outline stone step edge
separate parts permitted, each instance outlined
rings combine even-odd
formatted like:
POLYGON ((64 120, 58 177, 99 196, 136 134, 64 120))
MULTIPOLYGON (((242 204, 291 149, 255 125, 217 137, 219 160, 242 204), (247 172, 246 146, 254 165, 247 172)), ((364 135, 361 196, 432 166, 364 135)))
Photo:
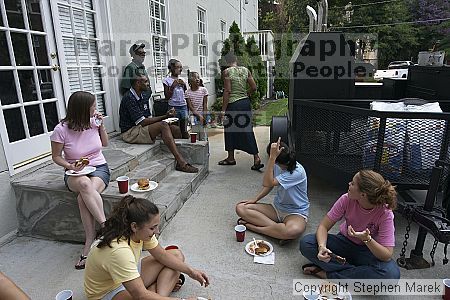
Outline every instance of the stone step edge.
MULTIPOLYGON (((55 192, 54 188, 47 188, 44 186, 37 185, 33 185, 27 182, 24 182, 22 177, 20 182, 15 181, 10 183, 14 189, 19 188, 28 188, 43 191, 50 191, 55 192)), ((175 169, 175 165, 174 161, 169 163, 162 169, 161 169, 159 173, 154 174, 150 180, 154 180, 154 178, 159 177, 161 173, 170 174, 170 171, 175 169)), ((154 157, 150 160, 147 160, 147 162, 152 161, 165 160, 169 158, 167 154, 163 153, 158 153, 158 155, 154 157)), ((73 194, 75 193, 70 191, 65 187, 56 191, 69 194, 73 194)), ((125 175, 136 170, 140 165, 133 169, 129 171, 124 174, 125 175)), ((110 184, 115 181, 111 175, 110 184)), ((102 195, 108 189, 104 189, 106 190, 100 194, 102 195)), ((61 174, 62 179, 63 174, 61 174)))

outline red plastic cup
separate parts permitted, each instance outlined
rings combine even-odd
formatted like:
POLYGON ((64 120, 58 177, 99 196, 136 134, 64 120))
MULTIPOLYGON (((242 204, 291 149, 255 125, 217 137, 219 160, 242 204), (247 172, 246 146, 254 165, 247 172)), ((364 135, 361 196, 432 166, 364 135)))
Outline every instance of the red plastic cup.
POLYGON ((179 247, 175 245, 170 245, 166 247, 165 246, 165 250, 168 250, 179 249, 179 247))
POLYGON ((246 226, 242 225, 237 225, 235 226, 236 238, 238 242, 243 242, 245 238, 245 236, 246 226))
POLYGON ((190 137, 191 143, 196 143, 197 137, 197 133, 190 133, 190 137))
POLYGON ((118 183, 119 191, 122 194, 128 193, 129 183, 129 177, 127 176, 119 176, 121 177, 117 177, 117 179, 116 179, 118 183))
POLYGON ((445 279, 443 280, 444 288, 444 292, 443 299, 446 300, 450 300, 450 279, 445 279))

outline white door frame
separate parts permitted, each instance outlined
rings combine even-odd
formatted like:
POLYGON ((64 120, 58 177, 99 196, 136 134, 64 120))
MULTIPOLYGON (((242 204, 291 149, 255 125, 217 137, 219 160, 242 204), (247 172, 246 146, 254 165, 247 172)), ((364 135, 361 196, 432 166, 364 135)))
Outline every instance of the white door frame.
MULTIPOLYGON (((47 37, 46 40, 47 55, 49 66, 36 66, 35 58, 30 51, 31 66, 17 66, 12 52, 13 48, 9 49, 10 53, 11 67, 1 67, 0 70, 4 70, 13 71, 17 95, 19 102, 8 107, 21 108, 21 112, 22 120, 17 120, 23 122, 25 133, 25 139, 20 140, 10 143, 3 113, 0 113, 0 123, 5 125, 0 127, 0 133, 4 149, 7 164, 10 175, 14 175, 21 167, 42 158, 50 155, 50 146, 49 137, 50 133, 45 125, 46 123, 45 115, 41 105, 48 102, 55 102, 58 116, 64 111, 64 106, 60 104, 62 102, 54 99, 62 99, 63 95, 61 79, 58 70, 51 72, 54 97, 49 99, 42 100, 42 96, 39 81, 39 77, 33 72, 34 81, 37 95, 37 100, 31 102, 32 105, 40 105, 41 119, 44 133, 31 137, 29 133, 28 125, 24 109, 29 103, 24 103, 23 100, 17 71, 24 70, 51 70, 51 65, 58 65, 58 60, 51 57, 50 53, 56 52, 56 48, 55 39, 48 2, 44 0, 40 2, 40 6, 43 29, 45 33, 34 31, 30 28, 27 17, 24 18, 25 27, 30 29, 23 29, 9 28, 6 32, 6 37, 8 44, 12 45, 11 32, 33 34, 47 37)), ((5 6, 2 0, 0 3, 5 27, 7 23, 7 16, 5 6)), ((34 50, 31 39, 27 37, 27 45, 29 51, 34 50)), ((25 0, 21 0, 21 4, 23 9, 23 13, 28 14, 26 6, 25 0)))

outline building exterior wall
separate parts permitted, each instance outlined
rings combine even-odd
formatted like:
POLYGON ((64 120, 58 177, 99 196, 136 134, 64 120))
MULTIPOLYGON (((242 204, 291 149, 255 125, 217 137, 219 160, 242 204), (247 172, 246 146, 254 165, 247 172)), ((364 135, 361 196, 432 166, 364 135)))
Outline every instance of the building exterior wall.
POLYGON ((0 185, 2 188, 0 194, 0 238, 5 235, 16 229, 17 228, 16 199, 12 188, 10 184, 10 175, 6 161, 6 157, 3 148, 0 143, 0 185))
MULTIPOLYGON (((166 1, 167 11, 167 17, 169 40, 169 57, 179 59, 185 68, 182 76, 187 77, 187 69, 194 71, 199 71, 198 45, 196 40, 198 31, 197 16, 197 8, 200 7, 206 11, 207 25, 208 55, 207 74, 203 79, 210 94, 209 99, 209 104, 215 103, 215 96, 214 77, 221 48, 221 20, 226 22, 226 35, 233 21, 240 25, 240 10, 239 1, 242 1, 242 26, 245 31, 258 31, 258 0, 248 0, 246 5, 244 0, 211 1, 203 0, 194 1, 178 0, 166 1)), ((151 54, 151 26, 148 0, 134 0, 135 5, 130 6, 128 2, 117 0, 111 0, 109 6, 112 23, 112 35, 114 42, 114 53, 118 71, 122 70, 131 60, 128 50, 133 43, 142 42, 146 44, 147 56, 144 63, 148 69, 153 66, 153 58, 151 54)), ((151 83, 154 94, 162 93, 162 89, 155 86, 155 82, 151 78, 151 83)), ((121 75, 117 75, 117 81, 120 82, 121 75)))
POLYGON ((220 57, 220 52, 222 47, 221 38, 221 21, 226 21, 226 37, 234 20, 241 28, 241 32, 258 30, 258 4, 257 0, 248 0, 246 5, 245 0, 208 1, 206 0, 190 1, 180 0, 171 0, 169 9, 171 25, 171 33, 177 37, 181 37, 177 40, 173 39, 172 44, 172 56, 180 60, 186 69, 199 72, 200 66, 198 55, 198 45, 196 40, 198 31, 197 16, 197 6, 206 11, 207 27, 208 53, 207 62, 207 77, 202 77, 205 85, 209 92, 209 105, 212 105, 216 100, 214 81, 214 77, 218 69, 217 63, 220 57), (185 36, 189 42, 187 47, 182 46, 181 36, 185 36), (240 1, 242 6, 242 26, 239 25, 241 21, 240 14, 241 10, 240 5, 240 1))
POLYGON ((12 231, 17 229, 17 224, 16 203, 16 199, 12 188, 10 184, 11 177, 8 170, 0 172, 0 186, 4 187, 0 193, 0 238, 6 235, 12 231))
MULTIPOLYGON (((169 47, 169 56, 180 60, 185 67, 183 77, 187 76, 186 72, 188 68, 193 71, 199 71, 199 60, 197 54, 198 46, 195 41, 198 30, 197 19, 197 7, 200 7, 206 11, 208 49, 207 53, 208 71, 207 76, 203 78, 210 94, 209 105, 213 104, 216 98, 214 83, 214 76, 220 54, 221 44, 221 20, 226 22, 225 32, 227 37, 229 28, 234 21, 240 25, 240 12, 242 12, 243 31, 258 31, 258 0, 237 0, 214 1, 200 0, 196 1, 188 0, 166 0, 169 47), (174 38, 185 36, 188 42, 186 46, 181 47, 174 38), (242 5, 242 10, 240 10, 240 1, 242 5)), ((133 43, 145 43, 148 54, 145 60, 145 64, 148 69, 153 66, 150 13, 148 0, 135 0, 131 1, 115 0, 108 0, 100 12, 102 22, 106 22, 111 32, 105 34, 99 44, 99 50, 100 56, 108 56, 100 61, 107 62, 106 69, 108 80, 116 81, 117 84, 111 85, 112 114, 115 129, 119 130, 119 122, 118 111, 120 100, 119 88, 123 69, 131 60, 128 50, 133 43)), ((0 238, 17 229, 16 198, 10 183, 12 179, 9 173, 3 148, 0 146, 0 183, 3 188, 0 194, 0 238)), ((155 82, 151 79, 152 88, 155 93, 162 92, 155 90, 155 82)))

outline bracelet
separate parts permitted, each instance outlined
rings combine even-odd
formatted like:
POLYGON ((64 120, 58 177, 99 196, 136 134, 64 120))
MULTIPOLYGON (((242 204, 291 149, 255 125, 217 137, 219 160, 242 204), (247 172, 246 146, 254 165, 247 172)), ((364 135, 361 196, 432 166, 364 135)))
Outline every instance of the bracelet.
POLYGON ((372 239, 372 238, 369 234, 369 238, 367 240, 363 240, 363 241, 365 244, 369 243, 372 239))

